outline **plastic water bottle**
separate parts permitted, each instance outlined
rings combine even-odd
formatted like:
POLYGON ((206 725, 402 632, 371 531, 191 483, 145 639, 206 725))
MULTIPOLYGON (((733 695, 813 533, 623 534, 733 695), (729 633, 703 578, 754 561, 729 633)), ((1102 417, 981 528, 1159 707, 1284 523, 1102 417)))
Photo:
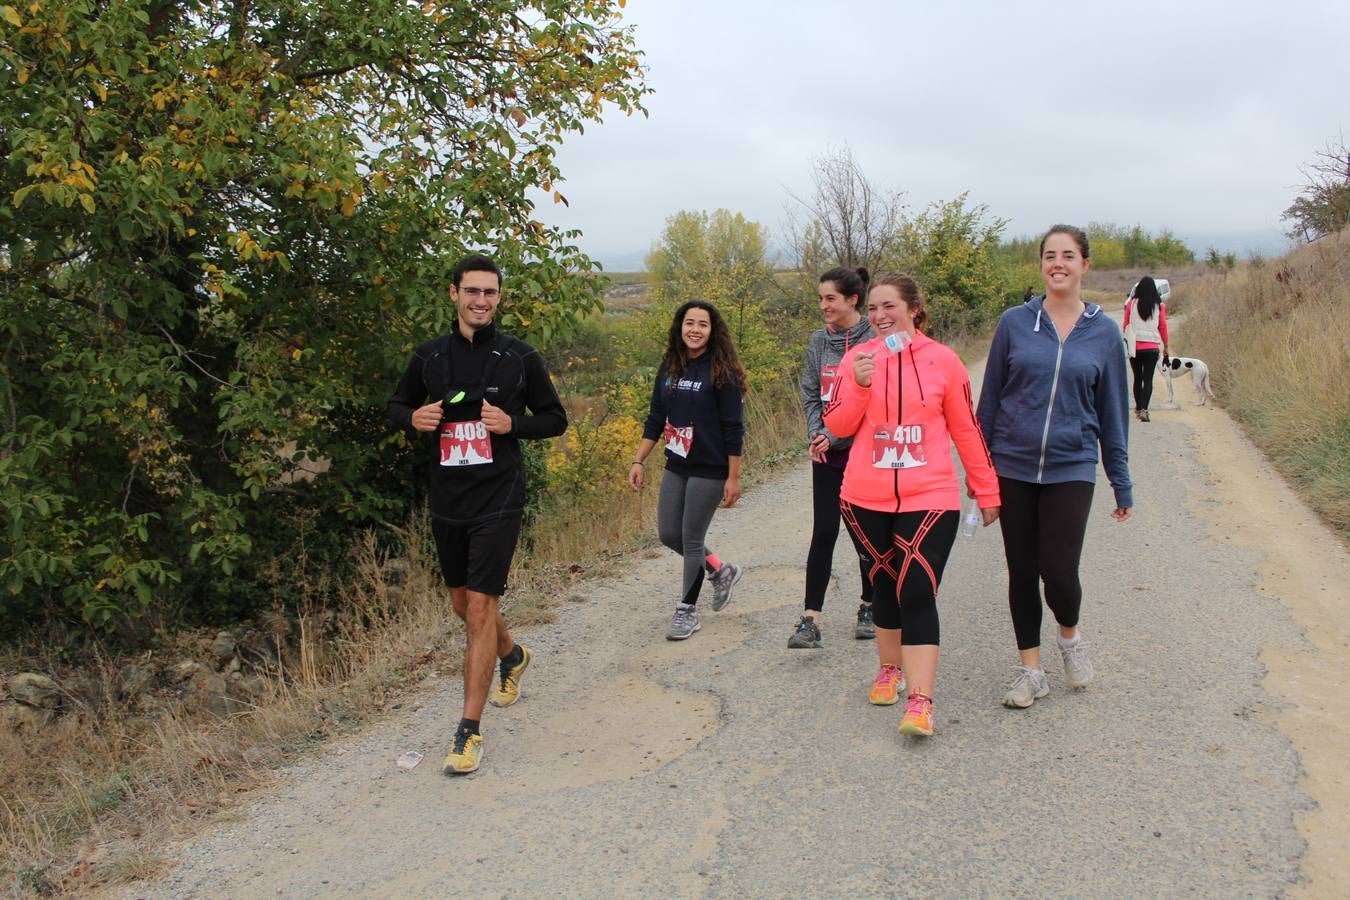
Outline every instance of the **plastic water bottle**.
POLYGON ((973 537, 983 521, 976 500, 968 498, 963 504, 961 523, 961 534, 966 537, 973 537))
POLYGON ((890 353, 899 353, 913 340, 907 331, 899 331, 886 335, 883 340, 883 344, 890 353))

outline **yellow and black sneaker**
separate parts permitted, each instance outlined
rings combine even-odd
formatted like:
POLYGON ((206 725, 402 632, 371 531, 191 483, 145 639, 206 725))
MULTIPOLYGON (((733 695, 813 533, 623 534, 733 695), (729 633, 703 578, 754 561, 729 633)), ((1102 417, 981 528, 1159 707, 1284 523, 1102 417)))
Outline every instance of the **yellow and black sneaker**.
POLYGON ((483 755, 483 744, 481 735, 461 728, 456 731, 452 747, 443 763, 443 775, 460 775, 472 773, 478 769, 483 755))
POLYGON ((499 687, 492 692, 489 699, 494 706, 501 707, 506 707, 515 703, 520 698, 520 679, 529 666, 532 659, 532 652, 523 645, 517 645, 522 653, 519 661, 513 665, 509 663, 508 659, 501 659, 499 666, 499 687))

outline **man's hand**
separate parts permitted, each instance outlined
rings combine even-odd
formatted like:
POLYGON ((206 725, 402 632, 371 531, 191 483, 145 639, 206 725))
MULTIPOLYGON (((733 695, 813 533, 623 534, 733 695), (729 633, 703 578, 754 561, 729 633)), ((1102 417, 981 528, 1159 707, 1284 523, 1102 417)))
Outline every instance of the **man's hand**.
POLYGON ((431 432, 436 430, 442 420, 442 407, 440 402, 434 402, 421 407, 413 411, 411 418, 412 427, 418 432, 431 432))
POLYGON ((876 366, 870 353, 858 353, 855 357, 853 365, 855 380, 860 387, 869 387, 876 366))
POLYGON ((500 409, 492 405, 485 399, 482 403, 481 419, 489 432, 500 435, 509 434, 512 428, 512 421, 511 416, 500 409))

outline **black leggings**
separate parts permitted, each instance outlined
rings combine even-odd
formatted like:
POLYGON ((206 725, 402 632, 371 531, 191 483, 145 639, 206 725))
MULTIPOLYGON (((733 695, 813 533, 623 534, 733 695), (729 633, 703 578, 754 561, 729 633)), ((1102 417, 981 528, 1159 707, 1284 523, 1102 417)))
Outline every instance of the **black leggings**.
MULTIPOLYGON (((840 525, 840 494, 844 473, 842 468, 812 462, 813 530, 806 564, 805 607, 808 611, 821 611, 832 569, 833 555, 840 525)), ((872 559, 850 530, 849 535, 857 552, 862 588, 861 599, 863 603, 871 603, 870 573, 873 563, 872 559)))
POLYGON ((1051 484, 1038 484, 999 477, 1001 508, 999 519, 1009 574, 1009 604, 1019 651, 1039 647, 1042 616, 1040 585, 1044 581, 1045 601, 1060 626, 1075 627, 1079 621, 1082 593, 1078 570, 1094 486, 1092 482, 1075 481, 1051 484))
POLYGON ((846 525, 872 557, 873 617, 877 628, 902 630, 902 644, 907 645, 938 645, 940 636, 936 600, 942 575, 957 532, 959 512, 938 510, 892 513, 869 510, 841 501, 841 508, 846 525))
POLYGON ((1133 395, 1137 410, 1148 410, 1153 388, 1154 376, 1159 358, 1160 350, 1156 349, 1137 349, 1135 356, 1130 358, 1130 363, 1133 375, 1133 395))

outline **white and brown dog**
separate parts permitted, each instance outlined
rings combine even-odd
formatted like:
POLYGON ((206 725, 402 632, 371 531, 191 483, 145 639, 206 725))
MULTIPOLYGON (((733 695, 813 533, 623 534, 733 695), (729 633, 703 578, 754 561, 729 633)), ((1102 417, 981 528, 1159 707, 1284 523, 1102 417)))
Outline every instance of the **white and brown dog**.
POLYGON ((1199 359, 1184 357, 1161 358, 1158 364, 1166 383, 1169 403, 1175 403, 1172 379, 1182 377, 1190 373, 1197 396, 1197 405, 1205 406, 1209 398, 1213 398, 1214 394, 1211 388, 1209 370, 1206 364, 1199 359))

